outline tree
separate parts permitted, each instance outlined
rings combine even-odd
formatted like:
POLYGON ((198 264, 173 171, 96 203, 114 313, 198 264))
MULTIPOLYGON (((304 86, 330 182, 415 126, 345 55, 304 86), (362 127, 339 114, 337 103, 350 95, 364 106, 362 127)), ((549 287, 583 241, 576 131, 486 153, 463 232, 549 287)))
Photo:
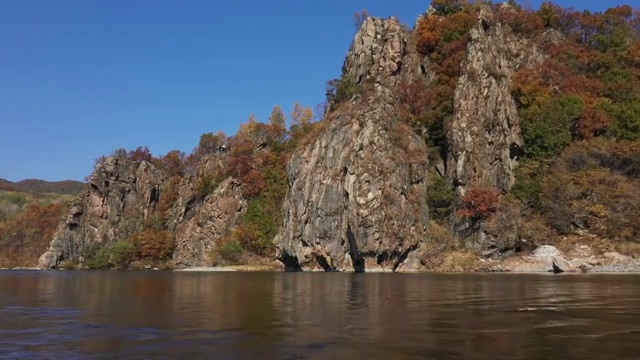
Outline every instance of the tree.
POLYGON ((286 135, 286 116, 282 111, 279 105, 275 105, 268 119, 269 124, 270 128, 269 130, 271 139, 276 142, 281 142, 285 139, 286 135))
POLYGON ((126 149, 122 148, 117 148, 119 149, 116 149, 112 152, 111 157, 127 159, 129 153, 126 149))
POLYGON ((197 147, 196 154, 201 157, 205 155, 216 153, 218 151, 219 147, 225 144, 227 140, 226 135, 220 131, 215 134, 211 132, 202 134, 197 147))
POLYGON ((303 107, 298 103, 296 102, 291 113, 291 122, 290 131, 294 137, 299 137, 309 131, 311 127, 311 122, 313 118, 314 114, 312 109, 308 107, 303 107))
POLYGON ((580 115, 583 109, 583 102, 578 96, 561 96, 539 102, 523 111, 521 115, 522 119, 521 126, 525 145, 523 149, 525 156, 529 158, 548 159, 558 155, 564 147, 570 144, 572 138, 571 133, 571 127, 573 123, 580 115))
POLYGON ((178 150, 171 150, 161 158, 159 163, 161 169, 169 176, 183 176, 185 172, 185 168, 186 154, 178 150))
POLYGON ((331 104, 344 102, 349 100, 361 90, 358 85, 346 79, 339 78, 341 79, 333 79, 328 81, 326 87, 326 91, 325 93, 327 104, 331 104))
POLYGON ((492 214, 496 212, 498 204, 498 198, 500 193, 498 189, 490 187, 476 187, 478 188, 473 188, 467 191, 466 194, 462 197, 460 205, 456 214, 460 217, 469 218, 475 221, 488 219, 492 214))
POLYGON ((128 156, 128 158, 134 161, 152 161, 153 157, 148 147, 144 146, 138 146, 135 150, 129 151, 128 156))
POLYGON ((431 5, 437 15, 444 16, 453 14, 462 10, 463 6, 467 4, 467 0, 432 0, 431 5))

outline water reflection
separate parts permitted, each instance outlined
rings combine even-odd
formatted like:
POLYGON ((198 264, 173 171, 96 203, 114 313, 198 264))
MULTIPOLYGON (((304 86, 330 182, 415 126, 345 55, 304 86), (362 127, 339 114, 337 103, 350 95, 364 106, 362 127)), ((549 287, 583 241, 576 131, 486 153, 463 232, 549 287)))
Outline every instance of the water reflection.
POLYGON ((639 358, 640 348, 636 340, 640 333, 639 277, 632 275, 551 276, 531 275, 468 275, 293 273, 175 273, 151 272, 0 272, 0 358, 107 358, 118 357, 248 359, 325 359, 329 358, 406 359, 546 359, 560 356, 570 359, 609 358, 639 358))

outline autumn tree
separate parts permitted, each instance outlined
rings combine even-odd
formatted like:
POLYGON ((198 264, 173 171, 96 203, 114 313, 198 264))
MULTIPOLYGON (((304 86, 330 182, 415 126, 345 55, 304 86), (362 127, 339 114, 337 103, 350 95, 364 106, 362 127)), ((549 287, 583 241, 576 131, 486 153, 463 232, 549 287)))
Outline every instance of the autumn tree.
POLYGON ((227 136, 222 132, 220 131, 215 134, 211 132, 202 134, 197 147, 196 152, 199 156, 205 156, 203 155, 213 154, 217 152, 219 148, 227 142, 227 136))
POLYGON ((313 110, 309 107, 302 107, 299 103, 295 102, 293 108, 291 112, 291 123, 290 130, 293 137, 298 138, 309 131, 311 127, 311 123, 314 115, 313 110))
POLYGON ((270 128, 269 130, 271 142, 280 143, 285 140, 286 134, 286 116, 282 111, 279 105, 275 105, 268 119, 268 121, 270 128))
POLYGON ((158 165, 167 175, 172 176, 184 176, 186 168, 185 167, 186 155, 184 152, 177 150, 171 150, 166 154, 159 159, 158 165))
POLYGON ((153 158, 153 157, 148 147, 144 146, 138 146, 136 149, 128 152, 128 158, 134 161, 146 161, 151 162, 153 158))
POLYGON ((461 198, 459 207, 456 213, 457 216, 471 219, 475 221, 486 219, 496 212, 498 204, 498 199, 500 192, 498 189, 490 187, 476 187, 468 190, 465 195, 461 198))

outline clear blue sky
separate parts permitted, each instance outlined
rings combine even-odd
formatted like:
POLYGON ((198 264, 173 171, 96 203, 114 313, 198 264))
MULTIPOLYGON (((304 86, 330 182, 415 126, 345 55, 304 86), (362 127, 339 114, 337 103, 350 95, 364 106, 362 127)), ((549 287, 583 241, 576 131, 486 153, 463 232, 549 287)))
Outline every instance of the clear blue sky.
MULTIPOLYGON (((342 62, 354 34, 352 13, 365 8, 375 16, 395 16, 412 25, 416 17, 428 7, 429 0, 376 1, 330 0, 315 1, 287 0, 0 0, 0 168, 0 177, 15 181, 27 178, 54 180, 72 179, 81 180, 92 171, 94 159, 120 147, 130 149, 146 144, 156 156, 175 148, 190 153, 202 133, 221 130, 231 136, 252 112, 264 122, 274 105, 279 103, 288 114, 294 101, 313 107, 323 100, 325 82, 340 75, 342 62)), ((611 1, 559 0, 560 5, 603 10, 611 1)), ((537 8, 540 1, 531 0, 529 4, 537 8)))

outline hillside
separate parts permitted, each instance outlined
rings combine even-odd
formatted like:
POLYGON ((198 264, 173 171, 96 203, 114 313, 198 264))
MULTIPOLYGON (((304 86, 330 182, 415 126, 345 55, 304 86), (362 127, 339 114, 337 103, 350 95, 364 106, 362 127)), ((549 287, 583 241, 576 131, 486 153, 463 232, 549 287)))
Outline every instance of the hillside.
POLYGON ((266 123, 250 118, 235 135, 203 133, 198 146, 190 155, 174 150, 154 158, 145 146, 132 150, 119 149, 98 161, 84 193, 73 201, 66 217, 60 222, 38 264, 44 268, 104 268, 187 267, 233 264, 265 264, 291 270, 357 271, 431 271, 518 270, 525 266, 551 266, 535 256, 552 245, 564 253, 574 266, 588 267, 615 259, 634 261, 640 250, 640 12, 622 4, 599 14, 562 8, 547 2, 535 11, 522 8, 513 2, 497 4, 446 0, 435 0, 412 28, 392 18, 383 19, 358 14, 358 30, 344 62, 341 78, 328 81, 326 102, 315 118, 312 109, 295 104, 289 116, 276 105, 266 123))
POLYGON ((62 181, 52 181, 54 182, 34 179, 27 179, 16 182, 13 182, 0 178, 0 189, 7 190, 14 189, 12 190, 35 193, 49 193, 69 195, 77 195, 81 192, 85 185, 82 182, 70 180, 62 181))

